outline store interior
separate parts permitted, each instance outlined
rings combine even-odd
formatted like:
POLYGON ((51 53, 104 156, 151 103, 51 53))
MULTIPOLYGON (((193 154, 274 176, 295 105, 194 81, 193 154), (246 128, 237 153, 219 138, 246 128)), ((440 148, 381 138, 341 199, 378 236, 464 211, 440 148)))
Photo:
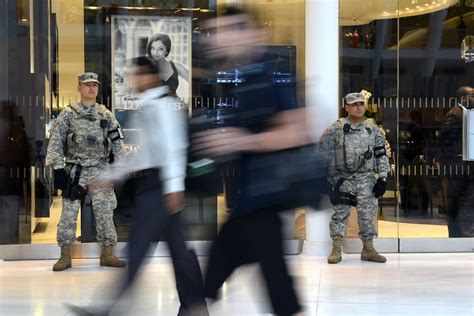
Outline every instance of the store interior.
MULTIPOLYGON (((393 154, 390 160, 392 167, 388 191, 381 199, 378 220, 379 238, 448 238, 446 206, 446 167, 435 165, 436 139, 443 117, 456 102, 455 91, 462 83, 474 85, 474 64, 466 61, 461 52, 463 40, 474 33, 474 3, 469 0, 407 0, 385 1, 340 0, 340 95, 364 89, 372 93, 367 113, 385 132, 393 154)), ((22 146, 15 152, 12 185, 20 188, 15 192, 19 197, 13 213, 7 216, 15 228, 2 237, 1 243, 55 243, 56 227, 61 212, 61 196, 51 190, 51 177, 42 164, 52 119, 69 103, 77 100, 76 75, 86 70, 97 72, 106 83, 101 89, 99 99, 113 110, 113 90, 114 60, 111 56, 113 41, 111 33, 113 17, 158 16, 189 18, 191 27, 189 39, 193 53, 198 52, 199 22, 216 14, 214 6, 227 1, 192 1, 175 1, 171 4, 161 5, 157 1, 45 0, 29 6, 30 1, 17 1, 18 43, 27 45, 29 56, 36 56, 29 65, 18 65, 19 69, 29 74, 15 79, 15 83, 36 80, 29 98, 18 92, 11 92, 11 99, 24 106, 15 116, 24 118, 24 132, 14 137, 24 137, 29 149, 27 155, 34 164, 20 162, 22 146), (35 25, 37 34, 32 40, 27 31, 35 25), (38 96, 38 89, 45 92, 38 96), (38 25, 47 25, 42 30, 38 25)), ((267 47, 273 49, 277 66, 294 95, 295 102, 304 102, 302 85, 305 72, 305 0, 284 1, 238 1, 251 10, 260 24, 266 28, 268 37, 267 47)), ((185 215, 188 226, 188 237, 193 240, 210 240, 229 213, 223 185, 220 193, 211 198, 188 197, 185 215)), ((188 103, 191 107, 200 108, 212 104, 232 104, 233 100, 227 99, 224 78, 210 83, 200 71, 199 61, 192 55, 190 66, 192 73, 188 103)), ((297 210, 289 216, 287 239, 305 239, 305 211, 297 210)), ((90 209, 85 206, 78 223, 77 236, 84 236, 84 241, 94 241, 93 220, 90 209)), ((124 206, 116 215, 117 230, 122 241, 127 239, 130 215, 124 206)), ((357 238, 356 211, 351 217, 348 237, 357 238)), ((344 115, 341 105, 340 116, 344 115)))

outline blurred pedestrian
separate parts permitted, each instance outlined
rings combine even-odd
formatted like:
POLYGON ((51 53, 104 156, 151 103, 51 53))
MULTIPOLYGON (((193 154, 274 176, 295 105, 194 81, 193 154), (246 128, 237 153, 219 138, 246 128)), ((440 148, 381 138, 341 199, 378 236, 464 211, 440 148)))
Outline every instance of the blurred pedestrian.
MULTIPOLYGON (((264 174, 251 174, 248 167, 264 154, 304 145, 311 142, 306 126, 304 109, 293 109, 291 105, 282 103, 281 91, 273 84, 269 69, 262 61, 265 51, 262 45, 265 39, 265 32, 256 26, 252 18, 246 11, 233 7, 227 7, 219 10, 217 18, 209 19, 203 23, 203 55, 217 65, 218 69, 236 69, 242 77, 241 82, 235 84, 231 92, 238 102, 237 126, 214 129, 198 133, 193 138, 193 150, 201 155, 226 160, 226 157, 240 155, 238 161, 238 171, 240 175, 236 205, 231 211, 230 218, 221 228, 211 249, 205 280, 206 297, 217 299, 219 289, 236 268, 244 264, 259 262, 274 312, 279 315, 295 315, 301 313, 302 309, 293 286, 293 282, 283 257, 281 222, 278 212, 285 210, 274 206, 265 208, 272 203, 261 196, 256 196, 254 200, 240 193, 245 186, 258 182, 264 174), (260 205, 256 206, 255 199, 260 199, 260 205)), ((271 176, 272 170, 270 165, 266 173, 271 176)))
MULTIPOLYGON (((122 161, 111 170, 109 176, 118 178, 127 172, 133 172, 134 180, 133 199, 135 204, 134 217, 128 244, 129 261, 127 274, 124 279, 113 304, 98 314, 108 314, 125 294, 130 290, 150 246, 154 242, 158 242, 162 236, 165 237, 171 253, 179 299, 181 304, 177 315, 190 315, 203 316, 208 315, 205 299, 201 272, 195 252, 187 248, 181 224, 181 212, 184 207, 184 185, 187 148, 186 109, 182 108, 175 95, 169 95, 170 90, 159 76, 158 69, 155 63, 147 57, 139 57, 133 59, 127 67, 127 78, 139 95, 142 108, 135 119, 142 130, 141 141, 138 151, 129 161, 122 161)), ((73 307, 78 314, 87 315, 92 312, 73 307)))

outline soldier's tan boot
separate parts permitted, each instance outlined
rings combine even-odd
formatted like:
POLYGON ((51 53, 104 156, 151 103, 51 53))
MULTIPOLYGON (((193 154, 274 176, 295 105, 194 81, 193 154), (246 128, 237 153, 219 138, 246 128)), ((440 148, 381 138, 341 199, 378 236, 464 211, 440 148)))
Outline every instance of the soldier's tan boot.
POLYGON ((361 260, 365 261, 369 261, 381 263, 385 263, 387 258, 383 256, 378 253, 374 248, 372 239, 367 239, 369 240, 363 240, 363 247, 361 255, 361 260))
POLYGON ((53 271, 62 271, 72 267, 71 252, 71 244, 68 244, 61 246, 61 255, 59 259, 53 266, 53 271))
POLYGON ((126 266, 126 265, 125 261, 123 261, 117 258, 113 253, 113 246, 102 245, 101 248, 100 266, 105 266, 121 268, 126 266))
POLYGON ((339 236, 337 236, 332 238, 333 241, 333 245, 331 253, 328 257, 327 259, 329 264, 335 264, 341 261, 342 259, 342 246, 343 238, 339 236))

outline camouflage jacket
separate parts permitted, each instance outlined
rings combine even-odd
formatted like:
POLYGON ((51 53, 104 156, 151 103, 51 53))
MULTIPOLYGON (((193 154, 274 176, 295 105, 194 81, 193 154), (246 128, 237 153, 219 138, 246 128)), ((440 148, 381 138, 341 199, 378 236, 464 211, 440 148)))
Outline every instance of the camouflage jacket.
POLYGON ((80 103, 70 105, 63 110, 55 121, 47 151, 46 164, 52 165, 54 169, 64 168, 65 163, 79 164, 84 167, 94 166, 110 162, 111 157, 116 160, 122 158, 124 154, 123 137, 119 124, 116 120, 113 115, 105 106, 100 104, 90 105, 85 105, 80 103))
POLYGON ((334 184, 341 177, 349 179, 370 174, 372 174, 385 179, 390 169, 385 147, 385 136, 376 125, 366 120, 357 124, 353 124, 346 118, 341 118, 325 130, 320 140, 320 147, 323 154, 326 165, 326 170, 329 183, 334 184))

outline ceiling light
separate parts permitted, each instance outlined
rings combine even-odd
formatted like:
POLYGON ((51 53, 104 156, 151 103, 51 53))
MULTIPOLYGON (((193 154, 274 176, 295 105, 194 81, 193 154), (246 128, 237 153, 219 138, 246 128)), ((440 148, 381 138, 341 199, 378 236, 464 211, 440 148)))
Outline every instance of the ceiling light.
POLYGON ((407 7, 406 9, 405 7, 405 10, 409 10, 411 9, 407 7))
POLYGON ((383 14, 387 14, 387 11, 383 11, 383 14))
POLYGON ((418 2, 418 0, 412 0, 411 3, 412 4, 417 4, 418 2))
POLYGON ((426 3, 425 6, 429 6, 430 5, 426 3))
POLYGON ((418 9, 421 7, 418 5, 415 7, 418 9))

